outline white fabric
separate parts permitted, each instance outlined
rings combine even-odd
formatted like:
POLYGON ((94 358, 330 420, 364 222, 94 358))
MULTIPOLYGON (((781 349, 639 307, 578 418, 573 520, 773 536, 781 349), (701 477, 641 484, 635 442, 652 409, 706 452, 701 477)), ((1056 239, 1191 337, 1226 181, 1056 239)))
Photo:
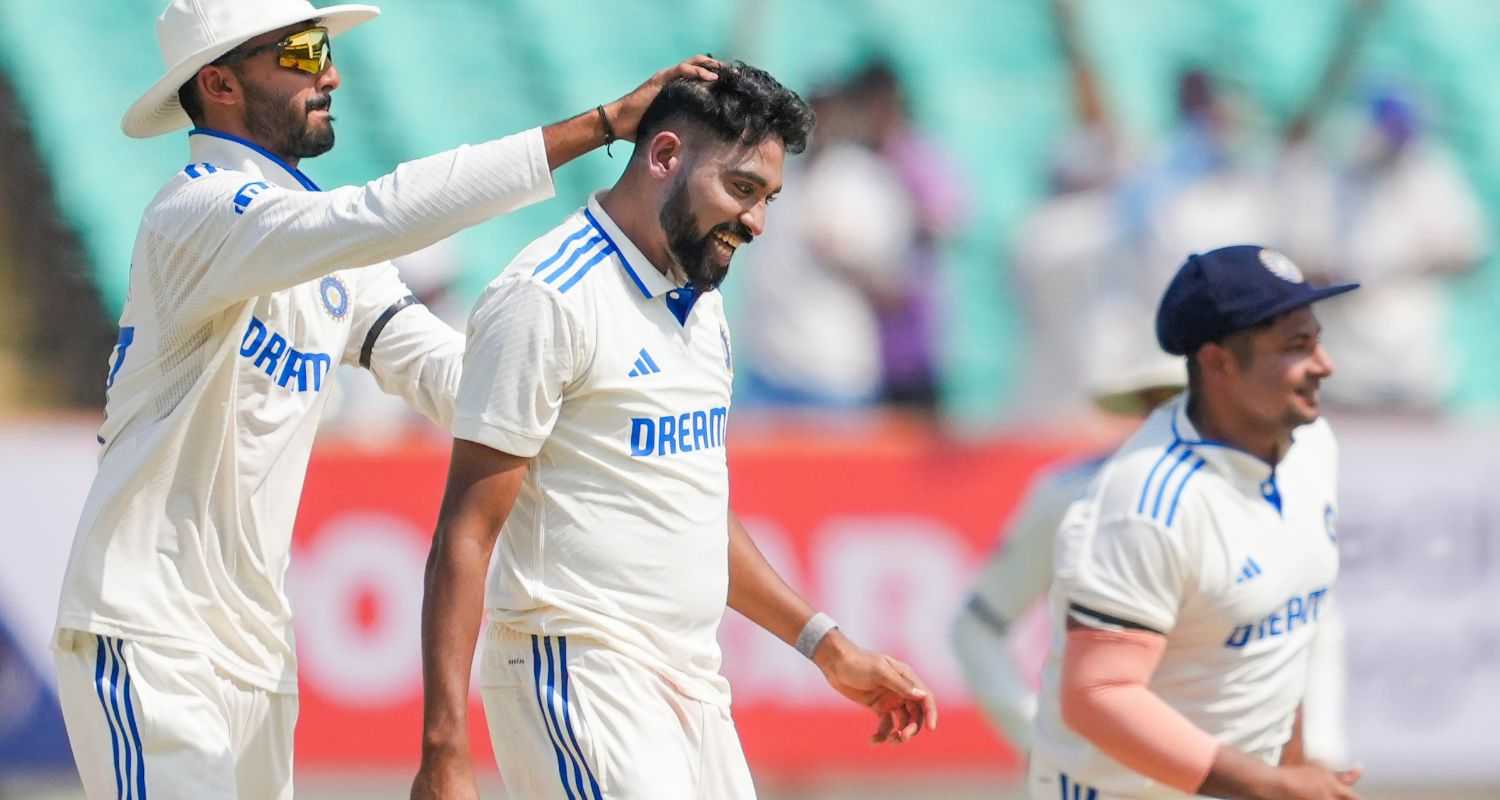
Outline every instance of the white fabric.
POLYGON ((465 371, 457 401, 453 436, 532 459, 522 489, 500 535, 486 590, 489 617, 527 634, 594 638, 640 661, 693 698, 728 706, 728 684, 721 675, 716 632, 726 604, 728 573, 728 471, 723 438, 733 380, 728 330, 718 292, 704 294, 681 323, 669 306, 683 292, 649 263, 594 200, 525 248, 483 293, 470 319, 465 371))
POLYGON ((202 654, 80 633, 62 638, 55 652, 59 697, 74 759, 88 799, 111 800, 124 797, 158 800, 290 800, 293 796, 292 770, 293 732, 298 712, 298 697, 249 686, 220 672, 202 654))
POLYGON ((492 623, 486 627, 478 682, 495 757, 509 796, 532 799, 623 800, 753 800, 756 791, 728 708, 685 696, 661 675, 606 645, 584 638, 523 634, 492 623))
MULTIPOLYGON (((1077 779, 1105 790, 1142 797, 1181 796, 1125 769, 1063 725, 1059 705, 1060 654, 1070 604, 1163 632, 1168 648, 1149 688, 1216 739, 1273 762, 1290 735, 1294 714, 1306 691, 1309 648, 1337 569, 1338 554, 1331 534, 1336 513, 1336 446, 1330 429, 1323 420, 1296 430, 1294 443, 1275 469, 1243 451, 1201 440, 1186 417, 1182 396, 1158 410, 1104 467, 1085 500, 1071 506, 1057 536, 1055 582, 1050 599, 1054 646, 1045 670, 1037 727, 1037 750, 1077 779), (1281 512, 1267 499, 1279 490, 1281 512)), ((1073 612, 1086 625, 1098 622, 1073 612)))
POLYGON ((178 103, 177 91, 203 67, 249 39, 297 23, 317 19, 335 37, 381 13, 376 6, 350 4, 316 8, 305 0, 257 0, 250 2, 235 0, 172 0, 157 21, 156 34, 166 72, 149 90, 128 109, 122 120, 122 131, 133 138, 147 138, 188 126, 191 121, 178 103))
POLYGON ((882 372, 878 319, 872 294, 898 290, 915 231, 915 212, 898 175, 875 154, 855 145, 837 145, 811 159, 804 172, 787 178, 785 188, 770 212, 772 223, 747 251, 749 262, 745 267, 747 351, 755 371, 779 386, 842 401, 871 400, 878 390, 882 372))
POLYGON ((973 586, 969 601, 954 624, 951 640, 967 684, 987 717, 1021 752, 1031 748, 1037 701, 1035 675, 1024 674, 1016 657, 1015 625, 1032 606, 1044 597, 1051 583, 1053 551, 1057 529, 1069 504, 1082 498, 1103 462, 1098 459, 1038 476, 1007 527, 999 546, 986 561, 973 586))
MULTIPOLYGON (((336 363, 354 363, 374 321, 408 291, 384 259, 419 248, 462 227, 544 198, 552 188, 539 130, 414 161, 365 186, 303 192, 305 177, 245 145, 202 133, 191 137, 193 164, 175 175, 147 208, 134 249, 129 291, 120 322, 123 339, 112 355, 99 469, 82 512, 62 589, 57 626, 207 653, 219 668, 251 685, 287 693, 297 691, 291 614, 285 588, 293 522, 330 371, 336 363)), ((447 425, 462 363, 462 337, 419 308, 407 308, 394 316, 378 338, 371 368, 384 389, 400 394, 439 424, 447 425)))

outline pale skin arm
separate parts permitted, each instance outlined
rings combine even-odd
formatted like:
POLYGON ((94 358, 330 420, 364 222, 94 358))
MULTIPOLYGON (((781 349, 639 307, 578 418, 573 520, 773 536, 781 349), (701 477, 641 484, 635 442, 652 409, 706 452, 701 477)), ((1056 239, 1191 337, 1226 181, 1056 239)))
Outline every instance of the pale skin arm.
POLYGON ((425 572, 422 624, 423 681, 424 695, 421 765, 410 794, 412 799, 477 800, 478 794, 472 772, 468 730, 469 676, 484 610, 484 583, 490 555, 518 494, 529 460, 463 440, 455 440, 444 497, 425 572))
MULTIPOLYGON (((906 664, 888 656, 862 649, 836 628, 824 637, 813 653, 813 660, 831 686, 847 698, 871 709, 880 720, 872 741, 902 743, 914 737, 924 727, 935 731, 938 719, 936 703, 927 688, 906 664)), ((803 628, 815 613, 810 605, 783 581, 763 556, 736 515, 729 514, 729 606, 786 643, 794 644, 803 628)))
MULTIPOLYGON (((717 80, 717 74, 714 70, 720 63, 705 55, 698 55, 674 66, 660 71, 625 96, 603 106, 616 137, 626 141, 634 141, 638 123, 647 108, 665 83, 678 78, 690 78, 704 80, 717 80)), ((542 131, 549 167, 554 171, 566 163, 595 149, 605 143, 605 129, 596 109, 592 108, 566 120, 544 127, 542 131)))
MULTIPOLYGON (((1163 734, 1189 743, 1207 736, 1148 688, 1165 646, 1163 634, 1148 631, 1102 632, 1069 617, 1062 681, 1064 719, 1070 727, 1109 755, 1151 778, 1170 783, 1177 772, 1165 765, 1172 755, 1161 749, 1163 734)), ((1351 786, 1359 779, 1358 770, 1335 773, 1315 764, 1271 766, 1228 745, 1219 743, 1212 751, 1211 767, 1194 793, 1207 796, 1259 800, 1358 800, 1351 786)))

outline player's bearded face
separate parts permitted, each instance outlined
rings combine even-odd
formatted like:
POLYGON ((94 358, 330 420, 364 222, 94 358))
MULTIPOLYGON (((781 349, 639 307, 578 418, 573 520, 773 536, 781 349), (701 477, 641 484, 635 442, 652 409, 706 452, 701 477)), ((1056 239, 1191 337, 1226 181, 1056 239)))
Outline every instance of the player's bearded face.
POLYGON ((304 92, 305 87, 280 88, 270 82, 258 83, 246 80, 243 84, 245 100, 246 127, 256 140, 266 144, 274 152, 293 159, 310 158, 324 154, 333 147, 335 140, 331 110, 331 94, 319 91, 304 92))
POLYGON ((708 226, 700 222, 693 209, 688 180, 679 179, 662 207, 659 218, 671 256, 694 287, 700 291, 710 291, 719 287, 727 276, 732 256, 736 248, 748 242, 754 237, 747 227, 735 219, 708 226))

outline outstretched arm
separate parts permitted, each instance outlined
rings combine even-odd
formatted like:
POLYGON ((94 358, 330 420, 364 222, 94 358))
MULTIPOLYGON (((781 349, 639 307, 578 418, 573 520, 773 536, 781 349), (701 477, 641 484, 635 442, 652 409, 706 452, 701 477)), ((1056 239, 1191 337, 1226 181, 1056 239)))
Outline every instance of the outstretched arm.
POLYGON ((469 677, 484 606, 484 581, 489 559, 500 530, 513 507, 530 459, 503 453, 480 444, 455 439, 446 489, 425 573, 422 624, 423 687, 424 695, 421 767, 411 792, 411 798, 475 797, 467 729, 469 677))
POLYGON ((606 143, 608 133, 619 139, 633 142, 638 124, 646 109, 667 82, 680 78, 716 80, 718 62, 706 55, 699 55, 656 73, 630 93, 602 107, 608 120, 608 130, 597 109, 590 109, 563 121, 545 127, 542 131, 549 166, 552 170, 606 143))
MULTIPOLYGON (((930 693, 907 665, 891 657, 861 649, 835 627, 814 642, 800 642, 833 688, 846 697, 873 710, 881 720, 872 740, 903 742, 919 733, 923 725, 934 730, 937 724, 937 707, 930 693)), ((811 606, 783 581, 763 556, 736 515, 729 514, 729 606, 785 642, 797 646, 815 615, 811 606)))

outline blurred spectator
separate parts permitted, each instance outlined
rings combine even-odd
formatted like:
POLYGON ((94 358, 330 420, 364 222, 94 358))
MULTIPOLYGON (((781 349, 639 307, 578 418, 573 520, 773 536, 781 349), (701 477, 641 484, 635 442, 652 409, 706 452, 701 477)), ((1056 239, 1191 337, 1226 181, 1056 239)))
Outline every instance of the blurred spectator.
POLYGON ((1069 71, 1077 128, 1064 136, 1051 158, 1048 173, 1048 197, 1020 225, 1011 260, 1014 281, 1027 322, 1028 362, 1017 403, 1022 416, 1072 417, 1087 410, 1084 373, 1088 369, 1095 342, 1115 326, 1106 320, 1143 319, 1149 311, 1117 300, 1133 292, 1135 251, 1128 249, 1117 202, 1117 184, 1124 167, 1124 145, 1114 120, 1106 111, 1095 75, 1077 37, 1075 10, 1070 0, 1054 0, 1052 5, 1061 50, 1069 71))
POLYGON ((1413 100, 1397 90, 1385 89, 1370 100, 1368 129, 1353 163, 1338 180, 1332 203, 1334 215, 1331 267, 1335 278, 1362 282, 1365 288, 1343 304, 1330 305, 1324 312, 1325 335, 1331 351, 1338 353, 1339 380, 1328 383, 1329 402, 1360 410, 1437 411, 1455 382, 1446 335, 1446 278, 1469 271, 1488 254, 1489 234, 1473 190, 1449 153, 1428 135, 1413 100))
POLYGON ((850 100, 869 122, 862 128, 871 147, 894 169, 909 196, 914 214, 914 235, 897 292, 884 297, 878 308, 883 374, 882 398, 886 403, 934 413, 939 404, 942 301, 946 294, 941 263, 944 240, 953 235, 966 219, 968 191, 956 162, 944 149, 915 126, 901 81, 889 62, 877 58, 850 79, 850 100))
POLYGON ((882 375, 880 329, 876 309, 886 298, 900 296, 916 225, 913 207, 901 178, 887 163, 858 140, 867 118, 847 93, 834 92, 812 98, 819 123, 805 157, 787 162, 783 191, 771 210, 766 231, 747 252, 745 320, 739 327, 749 357, 740 396, 745 404, 805 408, 849 408, 869 405, 879 397, 882 375))

